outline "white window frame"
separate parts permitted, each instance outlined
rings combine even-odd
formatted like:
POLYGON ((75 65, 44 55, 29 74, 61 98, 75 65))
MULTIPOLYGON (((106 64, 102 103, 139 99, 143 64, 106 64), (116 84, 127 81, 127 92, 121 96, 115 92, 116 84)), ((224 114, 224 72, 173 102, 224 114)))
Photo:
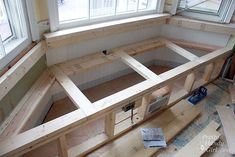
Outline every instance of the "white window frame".
MULTIPOLYGON (((20 29, 20 31, 22 35, 17 37, 16 39, 13 39, 9 41, 4 42, 0 42, 0 48, 5 52, 5 56, 1 57, 0 60, 0 70, 7 66, 14 58, 28 46, 31 44, 32 40, 30 32, 28 17, 27 15, 33 13, 31 12, 27 13, 26 1, 24 0, 18 0, 17 3, 19 4, 17 12, 21 18, 19 19, 13 16, 11 16, 12 20, 15 21, 19 21, 19 25, 21 26, 15 29, 20 29)), ((35 20, 34 22, 36 22, 35 20)), ((35 33, 37 33, 36 31, 35 33)))
POLYGON ((164 6, 165 2, 165 0, 158 0, 156 5, 156 9, 154 10, 148 11, 144 11, 132 13, 123 14, 110 16, 99 18, 94 19, 90 20, 72 20, 67 22, 59 23, 59 14, 58 9, 57 0, 48 0, 48 7, 50 24, 50 28, 51 32, 54 32, 59 30, 64 29, 75 27, 83 26, 91 24, 97 24, 95 23, 105 22, 113 20, 118 20, 120 19, 132 17, 146 15, 150 14, 163 13, 164 6))
MULTIPOLYGON (((221 9, 219 14, 215 14, 207 12, 200 11, 196 11, 192 9, 185 10, 181 12, 180 9, 178 14, 187 17, 194 18, 196 19, 209 21, 223 23, 229 23, 233 15, 235 7, 235 0, 223 0, 222 5, 223 5, 221 9)), ((177 14, 177 8, 179 9, 180 0, 175 0, 173 4, 173 10, 171 10, 172 15, 173 14, 177 14)))

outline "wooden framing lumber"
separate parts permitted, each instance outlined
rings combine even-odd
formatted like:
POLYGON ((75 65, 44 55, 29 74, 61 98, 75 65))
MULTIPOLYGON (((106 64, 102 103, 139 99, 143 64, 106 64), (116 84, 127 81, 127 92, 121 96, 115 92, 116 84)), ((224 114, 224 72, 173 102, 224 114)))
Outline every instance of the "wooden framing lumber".
POLYGON ((190 92, 192 90, 196 77, 195 72, 193 72, 188 75, 187 76, 185 81, 184 88, 187 92, 190 92))
POLYGON ((138 73, 146 79, 152 80, 153 81, 160 82, 163 80, 160 77, 150 70, 136 60, 124 52, 122 51, 118 51, 117 49, 117 51, 113 53, 118 54, 116 55, 120 56, 120 57, 123 62, 129 66, 138 73))
POLYGON ((215 141, 218 140, 221 134, 215 130, 219 127, 219 124, 213 121, 209 123, 208 126, 207 126, 187 144, 176 153, 173 157, 189 157, 187 156, 194 157, 199 157, 204 154, 215 141))
POLYGON ((184 57, 189 60, 192 61, 198 59, 198 57, 190 52, 173 43, 167 40, 164 40, 164 41, 166 45, 166 47, 168 47, 170 49, 183 57, 184 57))
POLYGON ((65 136, 61 136, 58 140, 57 142, 57 146, 58 152, 59 157, 68 157, 67 145, 66 141, 66 137, 65 136))
POLYGON ((235 137, 235 116, 233 111, 234 110, 230 108, 225 106, 216 106, 216 109, 218 113, 223 126, 223 128, 225 135, 228 146, 228 149, 231 154, 235 154, 235 139, 234 141, 235 137))
MULTIPOLYGON (((226 47, 219 50, 213 52, 204 56, 200 57, 194 61, 191 61, 174 69, 168 71, 159 75, 162 80, 161 82, 155 82, 150 80, 146 80, 133 86, 116 93, 93 103, 82 101, 87 104, 82 104, 85 111, 87 106, 92 107, 90 108, 95 110, 90 112, 87 115, 83 113, 82 108, 74 111, 51 121, 42 125, 36 127, 30 130, 24 132, 0 142, 0 156, 19 156, 29 151, 37 148, 43 145, 59 138, 74 130, 79 127, 83 124, 88 123, 93 120, 98 118, 103 117, 119 109, 130 101, 139 99, 139 98, 160 88, 170 84, 176 80, 191 73, 193 71, 198 68, 206 65, 219 59, 227 56, 231 54, 231 47, 226 47)), ((58 67, 60 67, 57 65, 51 68, 56 69, 54 73, 58 82, 62 85, 63 88, 68 88, 72 82, 58 67), (68 82, 69 86, 66 85, 68 82)), ((65 89, 69 94, 67 95, 73 94, 69 89, 65 89)), ((74 85, 72 85, 72 89, 80 90, 74 85)), ((150 48, 140 48, 139 52, 150 48)), ((152 44, 151 48, 156 47, 156 45, 152 44)), ((77 96, 77 93, 74 97, 82 97, 81 95, 77 96)), ((132 50, 132 54, 135 54, 135 50, 132 50)), ((155 43, 158 45, 159 47, 159 43, 155 43)), ((79 102, 80 100, 75 102, 79 102)))
POLYGON ((94 113, 95 111, 95 110, 92 104, 88 99, 78 88, 67 75, 64 74, 60 69, 55 66, 54 66, 49 69, 53 72, 54 76, 55 74, 56 79, 63 88, 68 96, 75 105, 83 111, 86 115, 90 115, 94 113))
POLYGON ((114 156, 123 157, 128 157, 132 156, 137 157, 148 157, 153 155, 160 149, 158 148, 145 149, 143 144, 142 142, 142 138, 140 132, 140 128, 156 128, 154 127, 162 128, 166 141, 168 142, 174 137, 184 128, 198 116, 200 112, 199 108, 194 107, 189 104, 188 104, 186 100, 182 100, 174 106, 160 114, 157 118, 154 118, 150 120, 138 127, 128 133, 108 144, 109 148, 107 151, 100 155, 102 157, 116 157, 114 156))
POLYGON ((168 14, 155 14, 153 15, 148 15, 137 17, 112 21, 81 27, 70 29, 59 31, 53 33, 45 34, 46 41, 49 48, 56 48, 67 45, 72 44, 79 42, 98 38, 103 37, 114 34, 117 34, 129 31, 133 31, 141 29, 144 27, 148 27, 156 25, 164 24, 166 23, 166 19, 170 17, 170 15, 168 14))
POLYGON ((145 119, 147 114, 145 113, 147 113, 147 109, 150 102, 150 94, 148 94, 142 97, 142 103, 140 107, 138 109, 138 113, 137 111, 138 116, 139 116, 143 119, 145 119))
POLYGON ((45 47, 45 43, 43 42, 41 42, 38 44, 33 48, 25 55, 11 68, 2 76, 0 78, 0 101, 16 84, 30 69, 45 53, 46 52, 45 47))
POLYGON ((109 137, 113 137, 114 135, 115 121, 116 114, 113 112, 109 113, 107 116, 106 114, 105 121, 105 132, 109 137))
POLYGON ((203 80, 206 82, 210 81, 212 73, 213 73, 214 67, 214 63, 211 63, 207 65, 204 72, 203 76, 203 80))

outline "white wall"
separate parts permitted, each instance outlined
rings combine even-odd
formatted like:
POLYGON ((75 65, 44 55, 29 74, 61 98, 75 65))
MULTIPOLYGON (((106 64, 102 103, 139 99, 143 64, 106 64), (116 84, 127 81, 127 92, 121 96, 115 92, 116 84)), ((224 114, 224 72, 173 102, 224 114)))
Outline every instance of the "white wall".
POLYGON ((140 30, 136 31, 123 33, 106 37, 91 40, 82 42, 78 44, 71 45, 54 49, 50 49, 47 54, 47 62, 48 66, 65 61, 78 57, 93 53, 107 49, 109 49, 128 44, 144 40, 153 37, 159 36, 161 28, 161 26, 153 26, 155 27, 144 28, 140 30))

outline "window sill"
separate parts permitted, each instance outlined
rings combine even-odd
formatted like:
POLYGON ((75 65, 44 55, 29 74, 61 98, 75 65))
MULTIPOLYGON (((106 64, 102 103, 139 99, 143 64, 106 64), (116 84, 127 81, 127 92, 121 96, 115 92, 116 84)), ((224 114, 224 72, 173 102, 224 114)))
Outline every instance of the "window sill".
POLYGON ((209 32, 220 33, 232 35, 235 35, 235 24, 232 23, 228 24, 222 24, 218 23, 210 22, 199 20, 192 19, 180 16, 176 16, 172 17, 167 20, 167 24, 171 25, 175 25, 176 26, 186 28, 203 31, 209 32))
POLYGON ((54 48, 67 45, 76 43, 78 42, 96 38, 103 37, 108 35, 120 33, 128 31, 135 30, 145 27, 150 26, 161 24, 165 24, 166 23, 166 19, 170 17, 170 14, 151 14, 153 15, 148 15, 118 20, 112 21, 86 26, 73 28, 71 29, 63 30, 51 33, 45 34, 46 41, 49 48, 54 48))

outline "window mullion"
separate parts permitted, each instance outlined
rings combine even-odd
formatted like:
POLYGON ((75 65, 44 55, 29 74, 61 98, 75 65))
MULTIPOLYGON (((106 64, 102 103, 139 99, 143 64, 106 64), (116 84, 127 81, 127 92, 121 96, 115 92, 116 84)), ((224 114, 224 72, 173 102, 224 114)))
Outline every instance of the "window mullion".
POLYGON ((2 41, 1 34, 0 36, 0 52, 3 54, 0 54, 0 58, 4 57, 6 54, 4 46, 2 41))

